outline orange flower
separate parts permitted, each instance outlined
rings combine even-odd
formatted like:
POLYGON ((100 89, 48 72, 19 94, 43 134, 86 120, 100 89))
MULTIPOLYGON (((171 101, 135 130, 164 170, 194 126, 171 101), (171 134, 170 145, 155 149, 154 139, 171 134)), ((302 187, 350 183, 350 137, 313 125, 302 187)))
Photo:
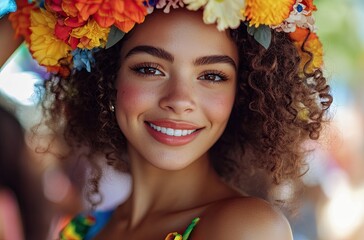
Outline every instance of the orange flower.
POLYGON ((304 41, 304 40, 307 36, 309 34, 308 38, 305 43, 303 48, 313 54, 312 59, 312 60, 308 65, 306 69, 306 72, 311 73, 316 69, 321 68, 323 64, 323 49, 322 44, 319 39, 317 35, 315 33, 311 32, 307 29, 299 28, 297 28, 296 32, 292 33, 290 33, 290 36, 296 46, 296 47, 301 58, 300 68, 302 71, 305 65, 305 64, 309 62, 310 58, 309 54, 306 53, 302 51, 301 47, 304 41))
POLYGON ((125 16, 124 17, 121 21, 115 22, 115 24, 114 25, 122 31, 126 33, 130 31, 135 25, 135 21, 134 21, 129 18, 125 16))
POLYGON ((30 41, 30 36, 31 32, 29 28, 30 26, 30 13, 34 8, 34 3, 30 4, 24 5, 20 5, 23 6, 16 11, 17 12, 11 13, 9 15, 9 19, 11 22, 12 26, 15 31, 15 36, 16 38, 20 36, 24 38, 27 43, 31 42, 30 41))
POLYGON ((115 23, 116 17, 120 18, 121 15, 124 10, 124 1, 119 0, 119 4, 117 4, 118 0, 114 1, 107 0, 102 4, 98 10, 93 16, 96 21, 101 27, 105 27, 105 28, 109 27, 115 23))
POLYGON ((309 29, 303 28, 301 28, 297 27, 295 32, 293 32, 289 33, 289 37, 292 38, 290 39, 296 42, 303 42, 306 37, 309 33, 309 29))
POLYGON ((86 0, 77 0, 74 4, 79 12, 79 18, 84 21, 88 20, 92 15, 96 21, 100 26, 105 28, 110 26, 114 24, 116 19, 120 19, 122 17, 124 10, 124 5, 125 7, 124 1, 118 0, 96 0, 92 1, 86 0))
POLYGON ((80 18, 85 21, 87 21, 90 16, 94 14, 99 10, 100 6, 100 5, 104 4, 104 1, 108 2, 106 4, 110 1, 108 0, 95 0, 91 1, 87 0, 77 0, 73 2, 75 6, 79 12, 79 18, 80 18))
POLYGON ((120 17, 121 19, 124 12, 125 8, 129 7, 126 5, 129 3, 125 3, 125 0, 120 1, 116 0, 115 2, 115 0, 111 2, 113 3, 111 4, 114 10, 113 13, 113 17, 114 15, 115 20, 120 20, 120 17))
POLYGON ((125 0, 125 9, 124 14, 132 20, 136 22, 137 23, 142 23, 147 13, 147 9, 144 4, 144 0, 125 0))
POLYGON ((145 1, 141 0, 125 0, 125 9, 122 18, 116 20, 115 25, 117 27, 121 30, 126 33, 132 29, 134 27, 135 23, 141 23, 144 21, 145 17, 147 14, 147 9, 143 3, 145 1))
POLYGON ((104 28, 111 27, 114 23, 121 31, 127 32, 137 23, 143 22, 146 14, 147 14, 147 10, 143 3, 145 0, 96 0, 92 1, 86 0, 76 0, 75 5, 79 13, 79 18, 86 21, 92 16, 99 25, 104 28))
POLYGON ((78 16, 79 12, 75 5, 73 0, 63 0, 61 5, 62 9, 67 15, 67 16, 76 17, 78 16))
POLYGON ((46 66, 47 72, 54 73, 56 73, 62 76, 62 77, 66 77, 70 75, 70 69, 66 66, 46 66))

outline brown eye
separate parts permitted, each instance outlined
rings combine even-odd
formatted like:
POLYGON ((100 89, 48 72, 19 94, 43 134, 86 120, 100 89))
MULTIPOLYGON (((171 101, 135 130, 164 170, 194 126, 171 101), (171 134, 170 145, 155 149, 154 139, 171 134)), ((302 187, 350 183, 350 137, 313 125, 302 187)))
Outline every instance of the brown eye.
POLYGON ((203 76, 200 78, 203 80, 215 81, 219 81, 223 79, 219 76, 215 74, 207 74, 203 76))
POLYGON ((131 70, 140 75, 145 76, 165 76, 165 75, 160 69, 159 65, 154 63, 143 63, 130 67, 131 70))
POLYGON ((228 79, 223 73, 218 72, 214 73, 216 72, 206 72, 208 73, 204 73, 197 79, 201 80, 205 80, 213 82, 220 82, 224 81, 228 79))
POLYGON ((163 73, 157 69, 152 67, 141 67, 143 68, 139 68, 138 71, 141 73, 149 75, 163 75, 163 73))

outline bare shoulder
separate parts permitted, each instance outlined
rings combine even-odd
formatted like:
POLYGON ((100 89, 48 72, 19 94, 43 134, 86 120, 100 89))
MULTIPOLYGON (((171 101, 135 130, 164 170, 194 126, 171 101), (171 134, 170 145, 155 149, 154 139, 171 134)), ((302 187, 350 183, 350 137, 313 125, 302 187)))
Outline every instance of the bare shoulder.
POLYGON ((208 208, 201 217, 201 220, 192 237, 192 239, 230 240, 244 240, 248 239, 261 240, 270 240, 274 239, 285 240, 289 240, 293 239, 290 226, 284 215, 267 202, 258 198, 243 197, 225 200, 215 204, 208 208))

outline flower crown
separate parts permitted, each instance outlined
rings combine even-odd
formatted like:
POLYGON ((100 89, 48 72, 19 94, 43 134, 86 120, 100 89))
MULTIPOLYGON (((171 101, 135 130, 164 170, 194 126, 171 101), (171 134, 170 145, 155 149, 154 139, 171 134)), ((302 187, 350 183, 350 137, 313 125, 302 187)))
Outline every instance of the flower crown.
POLYGON ((101 48, 109 48, 117 42, 137 24, 142 23, 147 15, 155 9, 161 9, 168 14, 172 8, 185 7, 192 11, 203 10, 203 21, 207 24, 216 24, 218 30, 235 29, 244 21, 248 27, 248 33, 265 48, 269 47, 271 39, 271 30, 286 32, 297 48, 303 63, 309 62, 305 70, 310 72, 322 66, 322 45, 315 33, 314 18, 312 14, 317 9, 312 0, 95 0, 91 1, 85 0, 51 0, 39 1, 17 0, 17 10, 10 14, 9 18, 15 30, 15 35, 24 37, 33 57, 50 72, 67 76, 71 71, 85 69, 90 72, 94 62, 93 53, 101 48), (305 49, 313 54, 313 59, 300 48, 305 42, 305 49))

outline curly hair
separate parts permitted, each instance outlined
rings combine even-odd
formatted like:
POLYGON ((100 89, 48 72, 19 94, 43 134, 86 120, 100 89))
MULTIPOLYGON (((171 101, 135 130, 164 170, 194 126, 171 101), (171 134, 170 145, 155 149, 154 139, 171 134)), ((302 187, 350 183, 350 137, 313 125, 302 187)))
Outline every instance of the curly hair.
MULTIPOLYGON (((230 31, 231 38, 235 41, 239 52, 238 80, 235 103, 227 126, 222 136, 209 151, 212 164, 219 175, 234 186, 244 190, 244 186, 241 180, 243 176, 251 176, 255 171, 263 170, 270 182, 278 184, 289 179, 295 179, 302 175, 304 170, 304 151, 302 145, 307 139, 318 139, 325 115, 332 101, 326 80, 319 69, 311 73, 303 72, 299 69, 301 59, 296 48, 285 33, 272 32, 272 39, 271 46, 266 50, 261 46, 247 33, 245 23, 237 29, 230 31)), ((55 127, 64 114, 65 120, 64 137, 71 147, 75 149, 79 146, 88 146, 91 156, 100 153, 105 154, 109 164, 128 172, 128 161, 122 157, 126 150, 123 134, 117 124, 114 113, 110 109, 110 105, 115 101, 116 93, 114 85, 120 65, 120 51, 125 38, 109 49, 101 50, 95 54, 96 64, 90 73, 84 71, 76 71, 66 78, 56 76, 45 82, 46 93, 45 102, 49 99, 53 100, 50 105, 44 106, 48 124, 55 127)), ((93 191, 98 193, 98 182, 101 176, 100 170, 93 179, 93 191)), ((302 51, 312 57, 310 52, 306 51, 303 44, 302 51)))

